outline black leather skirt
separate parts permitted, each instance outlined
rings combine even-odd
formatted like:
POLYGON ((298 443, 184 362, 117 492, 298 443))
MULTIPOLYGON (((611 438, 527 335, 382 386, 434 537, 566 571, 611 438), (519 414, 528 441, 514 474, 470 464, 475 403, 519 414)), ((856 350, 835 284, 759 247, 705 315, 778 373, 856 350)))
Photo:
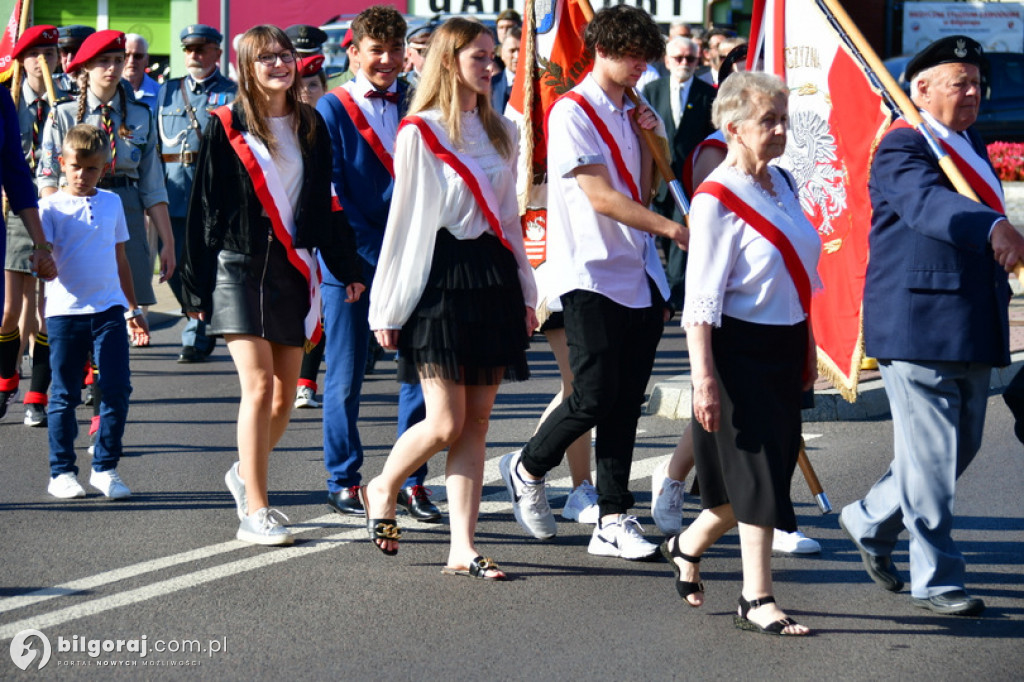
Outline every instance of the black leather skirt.
POLYGON ((213 293, 213 308, 207 334, 221 336, 235 334, 257 336, 278 344, 292 346, 303 346, 305 341, 304 320, 310 306, 306 279, 288 260, 284 246, 274 237, 268 220, 265 225, 268 237, 267 241, 261 241, 253 254, 244 254, 223 249, 218 253, 216 281, 213 293))

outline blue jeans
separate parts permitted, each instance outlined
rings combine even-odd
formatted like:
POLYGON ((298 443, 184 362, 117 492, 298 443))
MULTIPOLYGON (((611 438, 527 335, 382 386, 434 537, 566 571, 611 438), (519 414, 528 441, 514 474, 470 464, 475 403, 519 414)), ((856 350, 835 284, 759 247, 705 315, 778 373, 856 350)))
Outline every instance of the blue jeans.
MULTIPOLYGON (((327 481, 328 491, 334 493, 352 486, 361 485, 360 471, 364 457, 357 426, 362 386, 367 356, 370 331, 368 321, 369 291, 365 291, 358 302, 345 303, 345 287, 326 283, 321 288, 325 334, 325 369, 323 391, 323 426, 324 462, 328 475, 327 481)), ((400 432, 417 420, 412 418, 416 411, 416 400, 403 385, 399 408, 400 432), (403 403, 410 405, 403 411, 403 403)), ((411 476, 404 486, 421 485, 426 475, 426 465, 411 476)), ((422 393, 416 385, 420 407, 422 411, 422 393)), ((372 270, 366 280, 372 281, 372 270)))
POLYGON ((131 393, 128 340, 124 318, 125 307, 115 306, 105 311, 91 314, 48 317, 48 324, 52 378, 51 394, 48 411, 48 431, 51 477, 67 472, 78 473, 74 444, 78 431, 75 409, 81 402, 82 372, 91 351, 99 368, 98 381, 101 390, 100 423, 92 464, 94 471, 106 471, 116 468, 122 453, 122 443, 131 393))

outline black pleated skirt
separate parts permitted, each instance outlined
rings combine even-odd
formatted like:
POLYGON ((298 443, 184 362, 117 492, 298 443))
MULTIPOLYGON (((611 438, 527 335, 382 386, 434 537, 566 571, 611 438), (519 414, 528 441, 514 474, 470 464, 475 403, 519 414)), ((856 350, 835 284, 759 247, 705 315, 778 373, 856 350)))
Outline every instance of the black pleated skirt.
POLYGON ((737 521, 747 524, 772 527, 791 532, 798 529, 790 495, 791 481, 797 461, 801 435, 802 374, 807 352, 807 323, 790 326, 761 325, 723 316, 721 328, 712 329, 712 349, 722 408, 719 432, 709 433, 694 419, 695 461, 703 509, 731 503, 737 521))
MULTIPOLYGON (((213 308, 207 334, 220 336, 232 334, 257 336, 277 344, 302 347, 305 342, 304 320, 309 308, 309 295, 305 278, 288 260, 285 248, 277 239, 273 239, 259 240, 252 255, 222 249, 218 254, 216 280, 213 295, 213 308)), ((269 220, 263 220, 260 229, 265 229, 268 236, 272 234, 269 220)))
POLYGON ((421 376, 446 379, 462 385, 493 385, 506 381, 521 381, 530 377, 525 352, 529 341, 525 325, 526 311, 515 258, 494 235, 485 234, 474 240, 458 240, 445 228, 438 233, 426 287, 415 309, 399 334, 398 380, 405 383, 419 383, 421 376))

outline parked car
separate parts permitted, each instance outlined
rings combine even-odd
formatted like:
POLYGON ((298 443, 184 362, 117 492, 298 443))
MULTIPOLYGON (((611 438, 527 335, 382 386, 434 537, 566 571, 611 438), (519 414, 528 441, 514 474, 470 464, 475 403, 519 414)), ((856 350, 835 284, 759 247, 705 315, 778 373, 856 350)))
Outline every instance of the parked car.
MULTIPOLYGON (((982 98, 979 114, 975 127, 986 143, 997 141, 1024 142, 1024 53, 1008 52, 990 52, 986 54, 990 65, 986 88, 982 98)), ((905 79, 904 70, 913 55, 903 55, 885 60, 885 66, 908 94, 910 85, 905 79)))

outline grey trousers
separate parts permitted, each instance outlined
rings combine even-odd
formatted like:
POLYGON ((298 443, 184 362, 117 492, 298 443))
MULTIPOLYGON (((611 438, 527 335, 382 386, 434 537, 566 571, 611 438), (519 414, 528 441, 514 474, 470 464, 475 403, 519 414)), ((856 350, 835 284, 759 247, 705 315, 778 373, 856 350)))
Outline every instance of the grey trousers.
POLYGON ((889 556, 893 551, 899 534, 905 527, 910 535, 911 592, 914 597, 925 598, 964 588, 966 565, 951 536, 956 481, 973 459, 981 445, 991 370, 989 365, 949 362, 919 363, 893 361, 881 363, 881 370, 893 417, 894 437, 894 458, 888 470, 862 500, 853 503, 841 510, 844 524, 869 552, 878 556, 889 556))

